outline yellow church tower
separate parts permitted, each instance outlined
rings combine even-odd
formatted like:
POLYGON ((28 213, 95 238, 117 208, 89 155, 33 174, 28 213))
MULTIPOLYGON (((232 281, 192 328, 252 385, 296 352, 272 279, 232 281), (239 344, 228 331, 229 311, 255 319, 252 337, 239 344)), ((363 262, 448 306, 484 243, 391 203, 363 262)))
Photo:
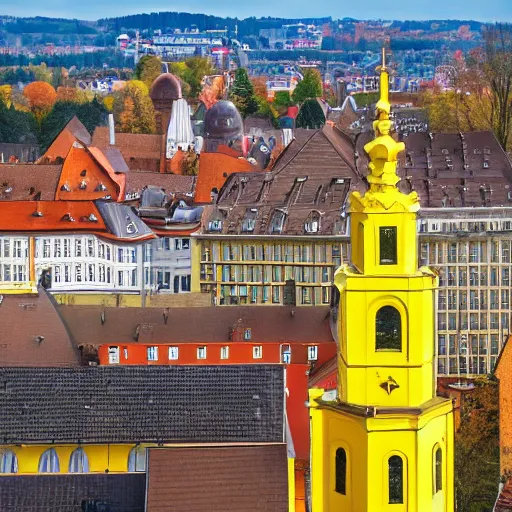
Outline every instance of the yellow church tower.
POLYGON ((417 268, 417 246, 416 213, 420 207, 417 193, 404 194, 397 189, 397 155, 406 147, 391 137, 392 122, 390 118, 389 79, 383 50, 383 62, 380 68, 380 99, 376 107, 375 138, 364 147, 370 158, 369 189, 362 197, 357 191, 350 196, 350 227, 352 263, 341 267, 335 273, 331 314, 334 335, 338 346, 338 397, 332 400, 322 389, 311 389, 309 399, 311 422, 311 490, 312 512, 450 512, 454 511, 453 470, 453 409, 451 400, 436 396, 434 325, 435 292, 438 282, 436 274, 427 267, 417 268))

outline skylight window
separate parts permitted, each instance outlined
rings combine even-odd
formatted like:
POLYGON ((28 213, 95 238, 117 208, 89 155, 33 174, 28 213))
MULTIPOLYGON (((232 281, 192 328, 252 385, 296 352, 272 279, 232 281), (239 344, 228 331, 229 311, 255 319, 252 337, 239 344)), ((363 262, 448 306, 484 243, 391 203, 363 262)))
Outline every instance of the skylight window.
POLYGON ((273 234, 278 234, 282 233, 286 217, 285 213, 281 211, 275 211, 273 216, 272 219, 270 227, 270 233, 273 234))

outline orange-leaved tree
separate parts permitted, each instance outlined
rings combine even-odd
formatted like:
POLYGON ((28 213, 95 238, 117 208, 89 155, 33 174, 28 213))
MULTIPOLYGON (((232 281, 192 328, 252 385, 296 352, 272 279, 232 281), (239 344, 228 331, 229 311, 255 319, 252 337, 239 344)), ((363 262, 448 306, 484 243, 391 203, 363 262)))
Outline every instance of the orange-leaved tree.
POLYGON ((50 84, 40 81, 29 83, 25 88, 23 94, 27 98, 31 110, 38 121, 40 122, 42 118, 51 110, 57 99, 57 94, 54 88, 50 84))

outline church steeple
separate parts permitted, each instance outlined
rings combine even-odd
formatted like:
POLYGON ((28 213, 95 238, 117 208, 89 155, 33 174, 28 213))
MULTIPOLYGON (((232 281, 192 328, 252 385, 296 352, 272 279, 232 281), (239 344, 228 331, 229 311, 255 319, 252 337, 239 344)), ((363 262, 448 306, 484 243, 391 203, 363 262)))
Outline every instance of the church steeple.
POLYGON ((403 194, 398 187, 397 158, 405 145, 392 137, 393 126, 389 98, 389 75, 384 52, 380 72, 381 94, 376 107, 375 138, 364 147, 370 158, 368 181, 369 187, 365 194, 353 193, 350 197, 351 264, 342 266, 335 272, 331 318, 338 347, 338 396, 336 401, 323 401, 323 390, 310 390, 312 454, 312 512, 453 512, 453 416, 451 400, 436 397, 434 340, 435 294, 438 278, 429 268, 417 266, 416 212, 420 209, 417 193, 403 194))

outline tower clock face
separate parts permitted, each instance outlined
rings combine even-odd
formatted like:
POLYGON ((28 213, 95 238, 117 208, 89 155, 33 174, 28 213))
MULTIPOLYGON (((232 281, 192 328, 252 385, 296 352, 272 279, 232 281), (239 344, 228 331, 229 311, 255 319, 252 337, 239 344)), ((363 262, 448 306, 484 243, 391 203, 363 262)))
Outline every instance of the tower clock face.
POLYGON ((339 343, 338 328, 338 322, 340 302, 340 293, 337 287, 334 284, 331 289, 330 315, 330 325, 331 333, 333 337, 337 344, 339 343))

